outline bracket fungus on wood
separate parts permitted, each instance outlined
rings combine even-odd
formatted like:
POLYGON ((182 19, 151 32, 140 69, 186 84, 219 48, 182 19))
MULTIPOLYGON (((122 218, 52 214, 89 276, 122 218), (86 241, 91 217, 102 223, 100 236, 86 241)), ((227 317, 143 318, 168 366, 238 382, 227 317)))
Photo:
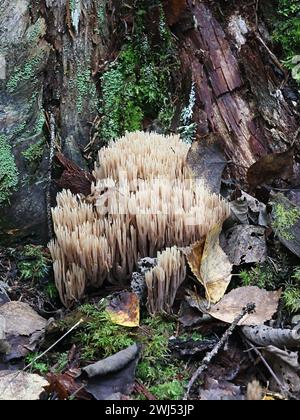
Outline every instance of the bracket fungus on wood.
POLYGON ((165 136, 152 133, 139 132, 127 134, 119 140, 111 143, 99 151, 99 158, 93 174, 96 181, 92 184, 91 195, 85 198, 64 190, 57 196, 57 207, 52 210, 56 239, 48 245, 54 262, 55 280, 62 302, 67 306, 80 299, 88 287, 101 287, 106 279, 112 283, 126 282, 136 268, 139 258, 156 256, 158 252, 173 246, 183 247, 195 242, 207 234, 216 223, 221 223, 229 216, 229 205, 216 194, 211 194, 202 182, 194 181, 186 164, 186 159, 189 148, 178 136, 165 136))

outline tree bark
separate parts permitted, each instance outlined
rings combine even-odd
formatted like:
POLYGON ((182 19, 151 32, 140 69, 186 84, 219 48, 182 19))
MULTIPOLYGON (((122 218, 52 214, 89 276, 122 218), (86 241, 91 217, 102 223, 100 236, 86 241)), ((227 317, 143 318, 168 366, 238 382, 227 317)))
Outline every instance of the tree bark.
MULTIPOLYGON (((4 151, 0 156, 0 243, 16 242, 21 239, 44 243, 48 240, 46 203, 47 175, 49 164, 49 115, 54 114, 57 132, 57 149, 83 169, 90 167, 94 156, 93 152, 102 141, 97 129, 103 118, 99 104, 102 97, 101 81, 111 62, 116 62, 123 45, 137 32, 137 19, 143 16, 150 45, 160 44, 159 29, 162 7, 170 30, 176 53, 174 59, 179 65, 174 67, 169 81, 172 101, 176 109, 170 128, 175 132, 182 123, 182 112, 188 105, 192 91, 195 96, 192 120, 196 125, 196 140, 200 141, 208 135, 217 138, 228 160, 227 174, 243 182, 247 168, 260 157, 272 151, 284 151, 291 140, 298 125, 297 107, 285 97, 286 75, 271 51, 272 47, 265 22, 265 8, 258 10, 247 1, 233 2, 189 0, 143 1, 129 0, 125 3, 119 0, 19 0, 15 2, 1 0, 0 21, 0 145, 4 151), (6 182, 6 199, 1 201, 1 193, 6 182)), ((143 119, 143 128, 155 128, 155 114, 143 119)))

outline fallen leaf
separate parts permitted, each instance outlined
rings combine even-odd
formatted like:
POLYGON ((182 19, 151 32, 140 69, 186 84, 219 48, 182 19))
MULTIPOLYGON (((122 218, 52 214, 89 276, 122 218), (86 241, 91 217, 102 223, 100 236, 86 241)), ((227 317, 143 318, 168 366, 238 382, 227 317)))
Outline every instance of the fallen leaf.
POLYGON ((88 382, 85 389, 97 400, 106 400, 115 397, 115 394, 128 395, 133 391, 135 378, 135 373, 140 353, 140 349, 138 345, 134 344, 126 349, 121 351, 116 354, 83 369, 83 370, 88 377, 88 382))
POLYGON ((84 385, 73 377, 72 373, 67 371, 68 372, 58 374, 54 373, 49 373, 47 376, 49 383, 45 389, 48 394, 55 393, 59 400, 65 400, 69 399, 73 394, 79 400, 90 400, 91 396, 87 392, 84 385))
POLYGON ((36 374, 33 374, 21 371, 0 371, 0 400, 20 400, 24 401, 29 400, 39 400, 41 396, 45 391, 44 387, 48 386, 48 382, 42 377, 36 374))
POLYGON ((250 326, 263 324, 267 321, 271 319, 274 314, 277 310, 281 294, 281 290, 272 292, 267 291, 254 286, 247 287, 243 287, 235 289, 223 297, 221 301, 207 310, 208 313, 215 318, 227 323, 231 324, 242 311, 249 303, 254 303, 256 308, 254 313, 246 315, 240 322, 239 325, 248 325, 250 326))
POLYGON ((126 327, 135 327, 139 326, 140 316, 139 298, 135 293, 131 293, 127 291, 122 291, 122 292, 114 294, 111 298, 108 305, 106 309, 110 317, 111 321, 115 324, 120 325, 126 327))
POLYGON ((202 259, 204 248, 205 243, 205 239, 201 240, 203 241, 198 241, 195 243, 190 247, 185 250, 185 254, 187 258, 187 260, 192 272, 198 280, 202 283, 201 272, 200 268, 201 266, 202 259))
POLYGON ((192 271, 198 280, 204 287, 206 291, 206 297, 209 302, 216 303, 223 297, 231 280, 232 265, 229 261, 228 257, 222 249, 219 243, 219 238, 222 226, 216 225, 208 234, 205 239, 204 246, 202 242, 198 242, 189 249, 186 253, 187 259, 192 271))
POLYGON ((193 176, 197 179, 204 179, 206 185, 212 193, 220 193, 222 175, 227 162, 221 150, 219 143, 219 139, 214 135, 209 135, 193 143, 187 155, 187 163, 192 172, 193 176))
POLYGON ((293 176, 294 152, 293 148, 292 148, 285 152, 269 154, 269 155, 263 157, 255 163, 248 169, 247 176, 247 180, 251 190, 253 191, 258 185, 267 184, 279 178, 284 179, 288 179, 293 176))
POLYGON ((208 401, 211 400, 217 401, 224 400, 244 400, 244 396, 242 394, 240 386, 235 385, 231 382, 219 380, 212 378, 208 378, 205 383, 205 390, 202 386, 199 393, 199 399, 208 401))
POLYGON ((29 352, 34 350, 44 334, 47 322, 47 321, 35 312, 27 303, 12 301, 5 304, 0 307, 0 317, 4 319, 3 323, 5 323, 5 341, 10 348, 7 354, 3 357, 4 361, 20 358, 26 356, 29 352))
POLYGON ((230 229, 225 232, 226 244, 223 248, 231 263, 236 266, 247 263, 261 263, 265 261, 267 256, 267 249, 265 237, 265 230, 263 227, 248 225, 239 225, 230 229))

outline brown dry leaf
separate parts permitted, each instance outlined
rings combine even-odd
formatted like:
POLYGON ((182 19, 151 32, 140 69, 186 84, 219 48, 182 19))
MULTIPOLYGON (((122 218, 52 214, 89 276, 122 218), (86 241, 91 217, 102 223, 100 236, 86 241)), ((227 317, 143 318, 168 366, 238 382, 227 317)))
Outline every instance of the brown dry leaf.
POLYGON ((7 345, 7 349, 5 357, 5 361, 25 357, 30 351, 34 351, 37 345, 43 337, 47 321, 38 314, 26 303, 15 301, 6 303, 0 307, 1 331, 0 344, 5 342, 7 345))
POLYGON ((187 260, 192 272, 198 280, 202 283, 201 275, 200 272, 201 262, 203 254, 205 242, 205 239, 201 240, 203 241, 198 241, 195 243, 190 247, 185 250, 185 253, 187 260))
POLYGON ((248 287, 242 287, 233 290, 225 296, 223 298, 219 303, 211 307, 208 311, 209 314, 215 318, 227 323, 231 324, 242 311, 249 303, 254 303, 256 306, 255 312, 247 315, 240 321, 239 325, 246 325, 250 326, 263 324, 267 321, 271 319, 274 314, 277 310, 281 294, 281 290, 270 292, 255 286, 250 286, 248 287))
POLYGON ((47 375, 47 379, 49 382, 48 386, 45 388, 48 393, 56 393, 59 400, 67 400, 70 396, 75 395, 77 399, 82 400, 90 400, 91 396, 87 393, 83 385, 80 381, 76 381, 71 372, 68 371, 64 373, 50 373, 47 375))
POLYGON ((187 260, 194 274, 198 280, 204 287, 206 291, 206 297, 209 302, 216 303, 223 297, 230 282, 231 278, 232 264, 230 263, 228 258, 220 246, 219 242, 219 238, 221 230, 221 225, 217 225, 207 234, 204 244, 202 242, 198 242, 190 248, 190 252, 187 253, 187 260))
POLYGON ((218 225, 207 235, 202 258, 200 271, 207 293, 207 298, 209 302, 215 303, 219 301, 224 295, 231 280, 232 265, 219 243, 219 238, 222 227, 218 225))
POLYGON ((282 153, 274 153, 263 157, 251 166, 248 170, 247 176, 247 180, 252 191, 259 185, 265 183, 269 183, 275 180, 280 178, 287 179, 291 178, 293 174, 294 152, 293 147, 287 151, 282 153))
POLYGON ((138 327, 140 320, 140 312, 139 301, 138 297, 135 293, 131 293, 127 291, 123 291, 113 295, 106 310, 107 310, 111 320, 114 324, 120 325, 126 327, 138 327))
POLYGON ((218 135, 211 134, 198 141, 193 142, 187 156, 187 164, 191 171, 195 179, 200 179, 205 180, 205 185, 209 188, 210 192, 218 194, 220 193, 222 175, 227 164, 227 160, 225 158, 220 145, 221 141, 218 135))

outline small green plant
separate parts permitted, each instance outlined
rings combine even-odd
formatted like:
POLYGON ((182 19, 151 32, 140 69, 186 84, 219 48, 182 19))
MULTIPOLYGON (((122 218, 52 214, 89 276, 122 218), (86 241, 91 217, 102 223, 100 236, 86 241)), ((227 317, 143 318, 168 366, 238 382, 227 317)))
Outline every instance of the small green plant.
POLYGON ((55 284, 53 281, 51 281, 45 286, 44 290, 45 292, 48 296, 51 301, 55 300, 59 298, 59 294, 55 284))
POLYGON ((43 140, 39 140, 39 141, 33 144, 26 149, 22 154, 26 160, 29 164, 38 164, 41 160, 43 156, 44 150, 44 142, 43 140))
POLYGON ((274 25, 273 39, 282 47, 284 55, 284 59, 283 63, 291 70, 294 78, 300 83, 300 72, 299 65, 295 57, 299 57, 300 51, 299 44, 300 46, 300 4, 299 0, 278 0, 278 8, 277 19, 274 25))
POLYGON ((196 137, 197 125, 193 120, 193 116, 195 103, 196 102, 195 87, 195 86, 193 82, 191 89, 188 105, 182 110, 180 121, 181 125, 178 129, 178 133, 179 132, 182 139, 186 142, 190 144, 194 141, 196 137))
POLYGON ((48 255, 41 246, 26 245, 22 253, 21 252, 21 257, 18 263, 18 267, 20 274, 21 279, 28 280, 36 281, 41 280, 48 274, 50 266, 50 259, 48 255))
POLYGON ((290 314, 291 312, 291 314, 300 312, 300 267, 296 267, 294 270, 290 280, 286 284, 285 289, 283 292, 283 296, 282 296, 285 307, 290 314))
POLYGON ((68 352, 58 353, 57 356, 55 366, 55 368, 53 368, 54 373, 60 373, 67 367, 68 363, 68 352))
POLYGON ((49 372, 50 368, 50 366, 46 362, 39 359, 40 360, 35 361, 35 360, 39 355, 39 353, 31 353, 27 355, 25 359, 25 364, 26 366, 30 364, 31 365, 30 367, 31 371, 36 372, 41 374, 45 374, 49 372))
POLYGON ((182 340, 189 340, 200 341, 204 340, 204 339, 203 335, 195 331, 191 333, 185 333, 180 335, 178 338, 182 340))
POLYGON ((0 206, 9 199, 10 195, 17 189, 18 181, 18 170, 16 166, 14 157, 11 150, 8 140, 5 136, 0 134, 0 206))
POLYGON ((299 284, 297 285, 289 284, 283 292, 282 298, 283 298, 284 305, 288 312, 292 314, 300 312, 300 289, 299 284))
POLYGON ((143 123, 145 119, 159 120, 164 129, 168 130, 174 114, 174 108, 170 91, 170 83, 172 70, 176 64, 174 60, 174 45, 170 31, 165 22, 164 13, 161 7, 160 22, 159 26, 161 39, 160 45, 150 45, 150 41, 144 26, 146 14, 143 8, 136 11, 136 33, 123 47, 117 61, 111 64, 101 78, 102 101, 100 111, 103 117, 99 135, 103 142, 118 138, 127 131, 135 131, 143 128, 143 123))
POLYGON ((80 307, 80 311, 88 318, 84 328, 76 334, 75 342, 82 345, 82 357, 84 360, 91 361, 109 356, 132 345, 135 341, 130 329, 126 329, 125 327, 121 327, 112 323, 108 314, 104 309, 103 305, 84 305, 80 307))
POLYGON ((160 384, 150 387, 150 392, 154 394, 159 400, 179 400, 183 398, 185 390, 184 383, 184 382, 177 380, 173 380, 173 381, 160 384))
POLYGON ((277 234, 287 240, 291 240, 294 238, 290 230, 297 222, 300 218, 300 210, 297 208, 292 208, 288 209, 284 204, 280 203, 275 203, 274 208, 274 222, 271 224, 277 234))
POLYGON ((259 264, 249 270, 242 270, 239 274, 242 281, 242 286, 257 286, 263 289, 275 289, 278 283, 277 282, 278 279, 276 274, 272 268, 267 262, 263 264, 259 264))

